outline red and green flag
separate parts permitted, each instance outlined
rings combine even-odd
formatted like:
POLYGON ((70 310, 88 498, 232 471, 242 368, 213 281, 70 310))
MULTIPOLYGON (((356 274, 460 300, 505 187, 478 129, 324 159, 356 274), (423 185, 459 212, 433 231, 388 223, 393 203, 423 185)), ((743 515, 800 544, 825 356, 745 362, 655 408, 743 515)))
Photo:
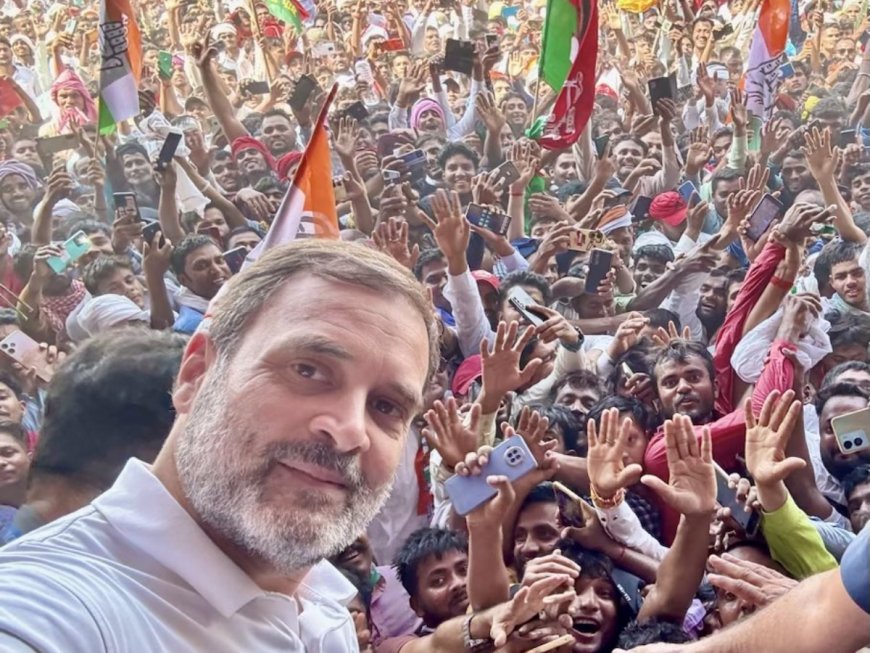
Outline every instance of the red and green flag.
POLYGON ((266 0, 265 3, 268 10, 274 17, 288 24, 292 24, 300 34, 303 30, 302 21, 308 19, 309 14, 305 8, 296 0, 266 0))
POLYGON ((598 23, 597 0, 549 0, 543 34, 542 52, 539 64, 539 79, 547 83, 558 95, 553 109, 546 122, 539 140, 542 147, 553 150, 566 148, 576 142, 591 116, 594 102, 598 45, 598 23))

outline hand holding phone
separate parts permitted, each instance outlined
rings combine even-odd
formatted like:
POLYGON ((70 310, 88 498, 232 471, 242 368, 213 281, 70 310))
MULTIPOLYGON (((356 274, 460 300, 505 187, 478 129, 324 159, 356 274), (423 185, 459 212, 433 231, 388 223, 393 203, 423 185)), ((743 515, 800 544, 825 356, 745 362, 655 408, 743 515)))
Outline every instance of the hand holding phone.
POLYGON ((443 66, 444 70, 449 70, 461 73, 470 76, 473 70, 474 58, 474 43, 470 41, 464 41, 453 39, 447 39, 445 46, 445 52, 443 66))
POLYGON ((587 273, 585 283, 585 292, 591 294, 598 294, 598 288, 605 279, 611 267, 613 258, 613 253, 609 251, 601 249, 593 249, 590 254, 587 273))
POLYGON ((89 238, 84 231, 79 231, 74 234, 62 244, 63 253, 59 256, 52 256, 45 260, 49 267, 57 274, 62 274, 68 267, 72 265, 83 255, 90 250, 92 246, 89 238))
POLYGON ((867 450, 870 446, 870 408, 866 408, 857 411, 834 417, 831 422, 837 442, 838 447, 843 454, 851 454, 867 450))
POLYGON ((465 216, 469 223, 505 237, 507 233, 511 220, 510 216, 487 206, 471 203, 467 208, 465 216))
POLYGON ((37 377, 45 383, 50 382, 53 376, 54 368, 48 361, 46 357, 47 350, 43 349, 38 343, 23 332, 19 330, 13 332, 0 342, 0 351, 20 365, 26 371, 35 369, 37 377))
POLYGON ((534 312, 534 308, 537 304, 533 298, 523 289, 519 286, 513 286, 508 293, 508 303, 529 322, 533 326, 537 327, 545 322, 546 318, 538 313, 534 312))
POLYGON ((771 225, 782 213, 783 205, 781 202, 769 194, 764 194, 748 219, 748 226, 746 232, 746 236, 753 241, 758 241, 765 232, 769 229, 771 225))

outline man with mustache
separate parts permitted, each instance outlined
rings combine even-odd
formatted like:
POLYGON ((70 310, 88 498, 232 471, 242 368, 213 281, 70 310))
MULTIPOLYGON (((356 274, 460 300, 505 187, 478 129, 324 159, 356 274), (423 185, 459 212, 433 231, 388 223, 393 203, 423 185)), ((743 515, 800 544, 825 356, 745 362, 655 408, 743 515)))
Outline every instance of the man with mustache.
POLYGON ((0 552, 0 650, 92 652, 101 651, 357 651, 357 637, 345 605, 357 592, 325 559, 343 549, 361 533, 387 497, 411 421, 421 408, 423 389, 437 362, 437 334, 429 302, 412 276, 392 260, 369 249, 346 243, 312 240, 275 248, 232 280, 185 351, 172 397, 178 418, 152 467, 131 458, 113 487, 83 509, 19 539, 0 552))

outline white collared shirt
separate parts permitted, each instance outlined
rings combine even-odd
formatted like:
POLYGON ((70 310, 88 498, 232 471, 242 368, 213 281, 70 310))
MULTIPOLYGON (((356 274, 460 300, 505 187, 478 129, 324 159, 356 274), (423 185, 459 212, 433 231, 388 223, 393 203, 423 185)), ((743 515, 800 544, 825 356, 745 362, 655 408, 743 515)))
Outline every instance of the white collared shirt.
POLYGON ((357 637, 346 605, 356 594, 355 588, 326 560, 310 569, 293 597, 263 590, 213 543, 142 461, 130 460, 113 486, 87 507, 28 534, 0 550, 0 652, 37 651, 48 653, 232 652, 241 651, 321 652, 358 651, 357 637))

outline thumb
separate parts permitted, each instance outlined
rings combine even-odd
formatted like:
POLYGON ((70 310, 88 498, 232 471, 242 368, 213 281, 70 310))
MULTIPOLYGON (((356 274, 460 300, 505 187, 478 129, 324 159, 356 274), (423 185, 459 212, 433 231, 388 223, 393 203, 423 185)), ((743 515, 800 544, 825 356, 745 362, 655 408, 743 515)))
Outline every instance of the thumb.
POLYGON ((503 623, 496 623, 492 625, 490 632, 490 636, 493 641, 494 648, 498 648, 505 645, 508 634, 503 623))
POLYGON ((528 383, 534 376, 534 375, 544 362, 539 358, 535 358, 527 363, 520 376, 523 384, 528 383))
POLYGON ((775 474, 782 479, 786 478, 793 473, 798 471, 806 467, 806 461, 801 458, 794 457, 790 457, 776 464, 775 469, 775 474))
POLYGON ((652 475, 646 474, 641 477, 641 483, 651 489, 664 499, 666 500, 670 497, 671 487, 661 479, 652 475))
POLYGON ((641 477, 643 473, 643 468, 638 464, 630 464, 623 469, 618 475, 618 482, 623 487, 627 487, 636 483, 641 477))
POLYGON ((583 528, 573 527, 565 527, 561 532, 561 537, 565 539, 570 539, 576 542, 580 542, 582 537, 583 532, 583 528))

